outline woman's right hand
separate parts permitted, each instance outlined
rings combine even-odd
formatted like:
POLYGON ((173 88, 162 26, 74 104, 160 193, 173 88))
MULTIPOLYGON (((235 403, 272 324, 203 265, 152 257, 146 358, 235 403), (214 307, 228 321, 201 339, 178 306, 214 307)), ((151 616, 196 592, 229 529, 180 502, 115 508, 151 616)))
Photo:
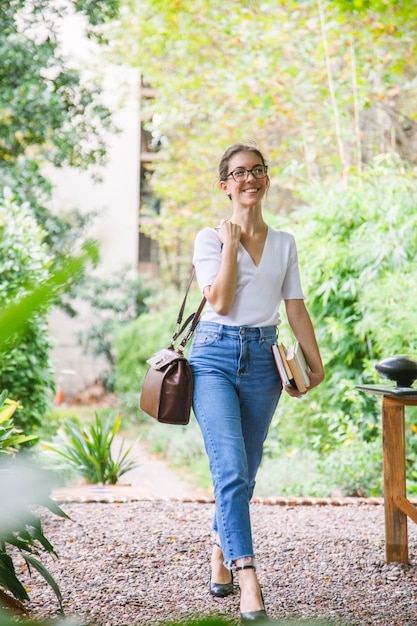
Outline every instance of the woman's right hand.
POLYGON ((225 245, 229 243, 239 243, 241 234, 241 227, 237 224, 234 223, 229 220, 222 220, 220 224, 219 235, 221 242, 225 245))

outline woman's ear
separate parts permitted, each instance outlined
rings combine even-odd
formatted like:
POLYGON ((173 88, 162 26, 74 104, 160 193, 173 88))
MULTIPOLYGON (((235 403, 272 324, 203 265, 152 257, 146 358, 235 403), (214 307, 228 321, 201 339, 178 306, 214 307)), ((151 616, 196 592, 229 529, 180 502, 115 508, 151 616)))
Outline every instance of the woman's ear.
POLYGON ((231 195, 229 189, 228 190, 228 185, 226 181, 220 181, 219 184, 220 189, 227 195, 229 199, 231 199, 231 195))

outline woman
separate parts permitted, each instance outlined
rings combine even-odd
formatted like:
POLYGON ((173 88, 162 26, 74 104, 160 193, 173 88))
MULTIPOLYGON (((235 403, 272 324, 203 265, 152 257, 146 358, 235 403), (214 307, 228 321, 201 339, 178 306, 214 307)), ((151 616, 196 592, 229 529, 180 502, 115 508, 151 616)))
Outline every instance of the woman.
MULTIPOLYGON (((253 146, 235 144, 226 151, 219 165, 219 186, 232 202, 232 215, 216 228, 205 228, 196 235, 194 261, 198 283, 207 300, 204 314, 198 326, 189 357, 194 379, 193 409, 202 432, 210 467, 216 504, 213 527, 216 537, 212 552, 210 594, 221 598, 233 592, 232 567, 237 571, 241 593, 240 610, 242 622, 265 620, 266 613, 261 590, 256 575, 249 508, 262 455, 263 445, 282 390, 282 385, 273 359, 272 346, 277 340, 280 301, 284 300, 288 321, 303 350, 310 367, 310 390, 324 379, 324 371, 312 324, 304 302, 299 276, 296 246, 292 235, 269 227, 262 217, 262 200, 269 186, 268 168, 262 153, 253 146)), ((298 397, 303 395, 291 387, 285 389, 292 396, 298 397)))

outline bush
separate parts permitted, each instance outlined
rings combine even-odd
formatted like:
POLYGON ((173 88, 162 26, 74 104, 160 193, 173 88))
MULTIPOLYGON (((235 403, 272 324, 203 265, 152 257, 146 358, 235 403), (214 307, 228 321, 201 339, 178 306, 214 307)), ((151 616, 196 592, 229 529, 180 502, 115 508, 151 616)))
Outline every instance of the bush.
MULTIPOLYGON (((16 417, 16 425, 27 433, 40 424, 43 416, 53 397, 54 383, 49 353, 51 347, 46 320, 46 310, 31 314, 22 334, 9 336, 7 343, 7 350, 3 350, 0 365, 0 378, 3 389, 7 389, 12 397, 22 404, 23 408, 16 417)), ((0 201, 0 265, 2 277, 0 284, 0 296, 3 302, 17 301, 48 277, 51 260, 43 243, 43 233, 26 205, 18 205, 10 192, 6 191, 4 196, 0 201)))
MULTIPOLYGON (((319 184, 303 191, 304 203, 288 219, 274 216, 275 224, 294 232, 298 246, 302 281, 327 372, 326 381, 299 403, 285 401, 285 420, 293 425, 298 437, 304 437, 307 444, 326 451, 359 433, 366 442, 379 437, 380 408, 378 399, 355 388, 357 384, 376 382, 375 362, 391 354, 416 353, 417 347, 414 319, 417 302, 417 292, 412 286, 417 270, 417 253, 415 197, 416 171, 408 169, 395 158, 388 156, 368 167, 362 178, 354 180, 346 190, 341 183, 319 184)), ((275 436, 280 437, 280 417, 275 423, 275 436)), ((281 332, 284 337, 288 331, 284 321, 281 332)))
POLYGON ((16 409, 22 409, 21 405, 14 401, 7 398, 7 392, 3 391, 0 395, 0 457, 15 453, 19 446, 31 440, 37 440, 36 435, 25 436, 22 431, 16 428, 13 419, 16 409))
MULTIPOLYGON (((13 560, 17 554, 24 559, 29 569, 36 569, 53 589, 61 606, 61 595, 58 585, 50 573, 37 557, 45 552, 57 556, 53 546, 44 535, 40 519, 32 512, 32 505, 43 505, 61 517, 68 517, 49 497, 51 487, 50 476, 19 457, 15 454, 17 449, 29 440, 37 439, 34 435, 25 436, 14 424, 13 418, 17 409, 21 410, 18 402, 6 399, 7 393, 3 390, 0 395, 0 453, 2 462, 0 466, 0 500, 2 504, 0 514, 0 588, 0 606, 7 607, 15 611, 27 612, 23 602, 29 599, 28 592, 19 579, 13 560)), ((15 299, 11 304, 4 306, 0 316, 0 356, 5 359, 10 341, 17 342, 38 310, 43 312, 62 287, 83 269, 87 260, 95 256, 95 248, 91 248, 78 258, 66 258, 65 270, 55 271, 43 282, 30 289, 31 284, 25 285, 26 289, 20 289, 15 285, 15 299)), ((11 623, 9 619, 0 612, 1 623, 11 623)), ((0 221, 1 229, 0 234, 4 235, 5 223, 0 221)), ((22 258, 31 266, 23 251, 20 250, 22 258)), ((7 226, 7 231, 13 230, 13 220, 7 226)), ((13 259, 16 252, 12 250, 9 258, 13 259)), ((4 252, 4 247, 0 240, 0 250, 4 252)), ((33 227, 33 221, 29 220, 28 226, 33 227)), ((0 218, 4 221, 4 215, 0 213, 0 218)), ((15 246, 19 251, 19 241, 15 246)))
POLYGON ((255 490, 255 496, 262 497, 283 496, 320 496, 324 497, 329 495, 326 487, 323 491, 318 486, 321 479, 318 468, 319 453, 306 449, 295 449, 289 450, 277 449, 274 453, 265 455, 258 473, 255 490))
POLYGON ((92 484, 116 484, 121 476, 137 465, 130 456, 132 445, 125 451, 123 440, 117 458, 113 459, 112 445, 121 425, 121 414, 117 415, 115 419, 109 416, 105 422, 96 413, 95 424, 84 430, 75 423, 70 421, 65 423, 62 430, 51 443, 44 443, 44 449, 49 452, 49 456, 58 468, 65 470, 74 470, 92 484))
POLYGON ((144 314, 148 309, 145 301, 152 295, 152 289, 144 284, 142 277, 137 275, 129 276, 129 271, 126 269, 105 278, 93 277, 86 278, 78 287, 76 291, 76 296, 89 303, 94 313, 94 323, 84 330, 79 332, 78 338, 86 353, 90 352, 95 356, 102 356, 107 361, 108 371, 103 374, 103 382, 107 391, 113 391, 115 374, 114 369, 116 358, 114 345, 116 329, 122 326, 144 314))
POLYGON ((23 602, 29 600, 27 591, 19 579, 13 560, 17 554, 22 556, 28 567, 37 570, 54 591, 61 606, 61 593, 55 580, 37 557, 44 552, 58 556, 51 544, 44 535, 40 518, 32 512, 30 504, 42 504, 61 517, 68 517, 49 497, 50 482, 45 472, 22 460, 16 456, 16 448, 29 439, 14 427, 13 416, 19 404, 6 398, 6 392, 1 392, 0 398, 0 499, 2 506, 0 517, 0 588, 0 606, 24 613, 26 612, 23 602))

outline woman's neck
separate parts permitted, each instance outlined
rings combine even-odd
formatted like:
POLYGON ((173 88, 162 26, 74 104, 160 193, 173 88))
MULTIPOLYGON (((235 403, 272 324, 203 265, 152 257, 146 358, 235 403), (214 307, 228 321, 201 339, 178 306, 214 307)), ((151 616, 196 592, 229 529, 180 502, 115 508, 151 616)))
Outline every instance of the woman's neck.
POLYGON ((255 214, 252 212, 244 213, 241 211, 238 212, 234 211, 230 219, 234 223, 239 224, 243 233, 248 235, 263 234, 267 229, 267 225, 263 219, 262 214, 255 214))

